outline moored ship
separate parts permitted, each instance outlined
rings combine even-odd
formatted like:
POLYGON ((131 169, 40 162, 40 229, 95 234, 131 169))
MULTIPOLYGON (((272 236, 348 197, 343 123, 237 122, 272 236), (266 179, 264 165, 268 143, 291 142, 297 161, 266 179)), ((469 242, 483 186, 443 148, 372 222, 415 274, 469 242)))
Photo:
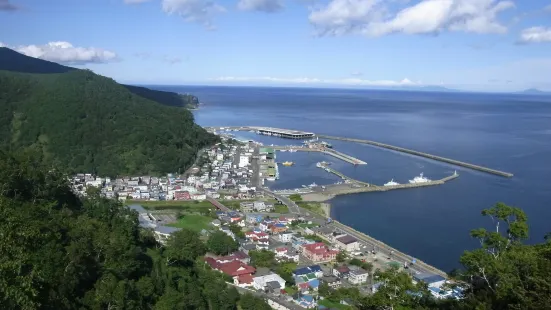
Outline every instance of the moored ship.
POLYGON ((400 185, 400 183, 395 182, 392 178, 391 181, 388 182, 383 185, 386 186, 393 186, 400 185))
POLYGON ((423 173, 421 173, 420 176, 415 177, 413 180, 409 180, 409 183, 413 184, 422 183, 426 183, 431 181, 431 180, 423 176, 423 173))

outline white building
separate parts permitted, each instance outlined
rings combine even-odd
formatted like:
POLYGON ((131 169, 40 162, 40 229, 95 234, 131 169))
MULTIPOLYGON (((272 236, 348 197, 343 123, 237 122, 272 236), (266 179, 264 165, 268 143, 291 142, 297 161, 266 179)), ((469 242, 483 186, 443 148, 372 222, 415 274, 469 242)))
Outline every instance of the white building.
POLYGON ((279 239, 279 241, 286 243, 291 242, 292 237, 293 233, 291 232, 283 232, 278 235, 279 239))
POLYGON ((274 282, 278 283, 280 289, 286 288, 285 287, 285 283, 287 282, 278 275, 274 273, 273 273, 263 276, 253 277, 253 287, 258 290, 262 290, 266 289, 267 286, 272 286, 270 287, 275 288, 274 286, 274 282))
POLYGON ((239 168, 247 167, 249 164, 249 157, 244 155, 240 155, 239 160, 239 165, 238 163, 239 168))
POLYGON ((350 283, 358 285, 358 284, 362 284, 366 282, 367 282, 368 276, 368 272, 362 269, 358 269, 354 270, 350 270, 348 279, 350 283))
POLYGON ((335 243, 338 248, 342 250, 344 250, 350 252, 358 251, 360 249, 360 245, 357 239, 349 235, 346 235, 336 238, 335 243))

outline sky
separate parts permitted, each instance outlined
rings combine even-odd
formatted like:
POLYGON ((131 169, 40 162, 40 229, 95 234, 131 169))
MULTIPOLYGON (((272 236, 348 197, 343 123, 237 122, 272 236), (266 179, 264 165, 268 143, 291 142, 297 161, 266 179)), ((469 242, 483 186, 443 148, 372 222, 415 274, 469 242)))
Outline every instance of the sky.
POLYGON ((531 88, 551 91, 551 0, 271 0, 0 0, 0 46, 8 47, 27 55, 81 68, 88 68, 99 74, 111 77, 120 82, 137 84, 341 87, 369 88, 374 87, 407 87, 440 86, 457 89, 481 91, 515 91, 531 88))

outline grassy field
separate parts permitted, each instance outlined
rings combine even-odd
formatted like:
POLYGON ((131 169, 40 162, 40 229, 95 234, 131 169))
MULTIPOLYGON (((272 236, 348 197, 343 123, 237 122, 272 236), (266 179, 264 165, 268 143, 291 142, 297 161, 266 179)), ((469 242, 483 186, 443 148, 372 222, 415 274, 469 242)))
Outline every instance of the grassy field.
POLYGON ((181 228, 187 228, 199 232, 203 229, 207 229, 210 228, 210 222, 213 220, 209 217, 200 215, 191 214, 185 215, 178 220, 178 222, 167 225, 169 226, 181 228))
POLYGON ((328 308, 332 308, 336 309, 347 310, 352 309, 352 307, 345 305, 341 304, 338 302, 334 302, 327 299, 323 299, 325 300, 321 300, 317 303, 320 305, 326 306, 328 308))
POLYGON ((289 210, 287 206, 286 205, 276 204, 274 206, 275 213, 285 214, 289 213, 289 210))
POLYGON ((312 212, 314 212, 324 216, 326 216, 325 212, 321 206, 321 203, 317 202, 297 202, 297 205, 312 212))

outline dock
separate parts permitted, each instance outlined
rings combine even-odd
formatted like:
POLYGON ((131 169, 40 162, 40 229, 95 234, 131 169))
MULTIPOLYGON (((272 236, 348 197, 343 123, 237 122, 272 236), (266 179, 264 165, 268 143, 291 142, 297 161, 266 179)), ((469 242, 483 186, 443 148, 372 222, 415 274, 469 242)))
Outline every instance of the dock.
POLYGON ((272 146, 273 149, 278 150, 293 150, 305 152, 318 152, 323 153, 329 155, 346 162, 356 165, 366 165, 367 163, 361 160, 354 157, 332 149, 323 149, 313 148, 286 146, 272 146))
POLYGON ((378 142, 368 140, 349 138, 331 136, 323 135, 316 135, 320 138, 332 140, 336 140, 352 142, 367 144, 399 152, 405 153, 422 157, 463 167, 496 175, 509 178, 513 177, 512 173, 505 172, 476 165, 460 161, 439 156, 421 152, 378 142))

